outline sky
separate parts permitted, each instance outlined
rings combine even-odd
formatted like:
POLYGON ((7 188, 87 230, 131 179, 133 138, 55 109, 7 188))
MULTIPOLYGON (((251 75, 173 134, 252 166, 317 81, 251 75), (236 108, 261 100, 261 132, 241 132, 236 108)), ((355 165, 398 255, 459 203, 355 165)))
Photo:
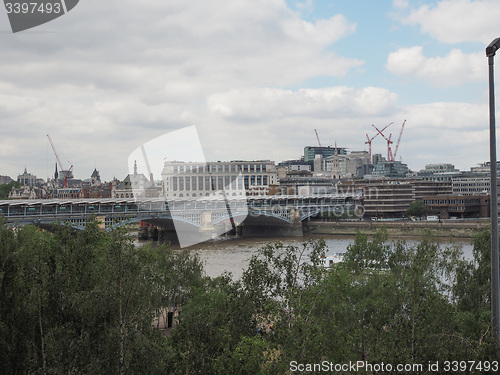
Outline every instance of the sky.
MULTIPOLYGON (((195 125, 207 161, 230 160, 284 160, 301 158, 304 146, 318 146, 315 129, 323 146, 336 144, 351 151, 368 150, 367 137, 377 134, 372 124, 381 128, 392 122, 385 135, 392 134, 394 152, 402 123, 406 120, 396 158, 417 171, 432 163, 451 163, 463 171, 489 160, 488 65, 484 48, 500 34, 500 1, 496 0, 379 0, 140 0, 82 0, 71 12, 46 24, 13 34, 4 8, 0 14, 0 174, 16 178, 24 169, 45 179, 54 173, 55 157, 46 135, 50 135, 65 167, 73 164, 75 178, 87 179, 96 167, 104 180, 123 179, 128 172, 128 157, 134 150, 151 140, 176 130, 195 125)), ((372 152, 387 155, 387 143, 379 136, 372 142, 372 152)), ((495 77, 500 73, 495 64, 495 77)), ((164 158, 170 159, 166 148, 164 158)))

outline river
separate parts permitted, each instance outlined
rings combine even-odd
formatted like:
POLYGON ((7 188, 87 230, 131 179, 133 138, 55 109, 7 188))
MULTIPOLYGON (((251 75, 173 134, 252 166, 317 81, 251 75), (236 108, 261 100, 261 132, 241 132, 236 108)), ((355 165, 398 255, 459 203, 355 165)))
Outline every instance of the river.
MULTIPOLYGON (((248 265, 251 256, 255 254, 263 247, 267 244, 279 241, 286 245, 290 245, 301 246, 305 239, 300 237, 286 238, 255 238, 233 237, 222 237, 217 239, 188 247, 189 251, 198 255, 204 265, 207 276, 216 277, 226 272, 230 272, 234 279, 239 279, 242 275, 243 271, 248 265)), ((335 253, 345 252, 348 246, 354 242, 354 237, 342 237, 330 235, 317 235, 309 238, 317 239, 324 238, 327 248, 327 255, 335 253)), ((470 240, 456 240, 455 244, 461 245, 466 259, 472 259, 472 246, 470 240)), ((418 239, 410 238, 406 240, 410 245, 418 242, 418 239)), ((447 246, 452 243, 449 241, 440 241, 440 246, 447 246)))

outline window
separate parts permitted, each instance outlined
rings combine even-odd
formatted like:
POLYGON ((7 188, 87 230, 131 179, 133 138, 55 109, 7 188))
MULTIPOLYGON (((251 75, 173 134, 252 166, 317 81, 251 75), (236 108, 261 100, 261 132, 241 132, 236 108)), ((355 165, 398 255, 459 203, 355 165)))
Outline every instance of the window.
POLYGON ((182 191, 184 190, 184 177, 179 177, 179 190, 182 191))
POLYGON ((197 190, 197 177, 192 177, 192 190, 197 190))

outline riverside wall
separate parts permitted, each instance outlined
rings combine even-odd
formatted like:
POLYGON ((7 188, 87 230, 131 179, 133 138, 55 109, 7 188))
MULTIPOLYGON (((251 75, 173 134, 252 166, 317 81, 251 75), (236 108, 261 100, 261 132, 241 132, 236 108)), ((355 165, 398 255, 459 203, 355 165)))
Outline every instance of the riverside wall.
POLYGON ((420 237, 427 236, 447 238, 471 238, 479 231, 490 228, 490 224, 489 220, 478 220, 463 222, 451 221, 434 222, 420 221, 340 221, 334 222, 308 221, 303 223, 303 230, 305 235, 309 234, 330 235, 354 236, 358 232, 365 234, 372 235, 381 227, 385 227, 390 237, 420 237))

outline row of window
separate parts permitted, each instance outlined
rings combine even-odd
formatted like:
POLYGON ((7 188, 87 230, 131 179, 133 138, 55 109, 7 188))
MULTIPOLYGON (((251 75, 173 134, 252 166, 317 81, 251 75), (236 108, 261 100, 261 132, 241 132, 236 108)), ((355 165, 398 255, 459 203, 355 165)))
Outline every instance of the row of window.
POLYGON ((238 190, 249 189, 250 186, 266 186, 268 183, 268 175, 254 175, 248 176, 248 175, 241 178, 234 176, 203 176, 181 177, 172 177, 172 182, 171 189, 166 190, 179 191, 192 191, 203 190, 207 191, 220 190, 238 190))
POLYGON ((479 204, 480 201, 477 199, 439 199, 441 200, 435 199, 437 200, 424 200, 424 204, 428 205, 437 204, 443 205, 458 204, 479 204))
POLYGON ((174 173, 181 173, 179 174, 188 173, 236 173, 240 172, 247 173, 262 173, 267 171, 267 166, 264 164, 248 164, 243 165, 227 164, 218 164, 208 165, 202 164, 204 165, 174 165, 174 173))

